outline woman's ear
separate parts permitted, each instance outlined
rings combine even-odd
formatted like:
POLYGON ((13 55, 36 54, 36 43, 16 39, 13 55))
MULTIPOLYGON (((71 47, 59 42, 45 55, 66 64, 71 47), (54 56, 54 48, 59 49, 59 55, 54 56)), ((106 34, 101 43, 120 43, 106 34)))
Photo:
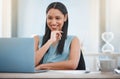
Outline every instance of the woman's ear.
POLYGON ((68 14, 66 14, 64 19, 64 23, 66 20, 67 22, 68 14))

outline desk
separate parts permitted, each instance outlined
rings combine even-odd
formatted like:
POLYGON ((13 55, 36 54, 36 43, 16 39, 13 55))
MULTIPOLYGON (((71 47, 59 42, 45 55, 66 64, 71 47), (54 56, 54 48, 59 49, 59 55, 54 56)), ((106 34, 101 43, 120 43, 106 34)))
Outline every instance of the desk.
POLYGON ((91 78, 93 79, 94 78, 100 78, 104 79, 105 78, 120 79, 120 74, 118 74, 111 72, 95 72, 85 73, 85 71, 81 71, 75 70, 76 71, 72 70, 51 70, 46 72, 40 73, 0 73, 0 78, 40 78, 38 79, 43 78, 81 78, 79 79, 84 78, 88 78, 86 79, 91 78))

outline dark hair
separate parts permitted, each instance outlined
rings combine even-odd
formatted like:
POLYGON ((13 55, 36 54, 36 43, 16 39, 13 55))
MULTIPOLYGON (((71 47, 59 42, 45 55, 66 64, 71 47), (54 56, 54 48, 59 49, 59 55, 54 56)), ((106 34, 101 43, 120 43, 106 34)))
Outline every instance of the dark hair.
MULTIPOLYGON (((68 16, 67 19, 64 23, 62 30, 63 31, 61 39, 59 42, 58 46, 56 52, 57 50, 57 54, 62 54, 62 53, 64 49, 65 39, 67 38, 68 24, 68 16)), ((60 2, 55 2, 51 3, 47 8, 46 13, 46 15, 51 8, 57 9, 62 12, 64 16, 69 13, 67 11, 67 10, 65 6, 65 5, 60 2)), ((42 45, 44 45, 50 38, 51 31, 48 26, 46 21, 45 33, 43 38, 42 45)), ((48 50, 49 50, 49 49, 48 48, 48 50)), ((47 52, 48 52, 48 51, 47 50, 47 52)))

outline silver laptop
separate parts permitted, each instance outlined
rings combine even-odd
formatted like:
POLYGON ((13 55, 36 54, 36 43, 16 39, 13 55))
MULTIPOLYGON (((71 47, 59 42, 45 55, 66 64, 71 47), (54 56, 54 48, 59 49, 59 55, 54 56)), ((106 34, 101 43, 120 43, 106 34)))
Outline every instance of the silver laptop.
POLYGON ((37 71, 35 70, 34 57, 35 53, 34 55, 34 39, 32 38, 0 38, 0 72, 43 72, 47 70, 43 70, 37 71))

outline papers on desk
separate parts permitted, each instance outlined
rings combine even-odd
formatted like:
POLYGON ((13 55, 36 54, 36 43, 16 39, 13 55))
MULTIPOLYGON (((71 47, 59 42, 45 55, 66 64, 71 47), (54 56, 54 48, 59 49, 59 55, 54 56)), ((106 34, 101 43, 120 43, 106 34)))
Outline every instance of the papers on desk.
POLYGON ((120 70, 116 69, 113 70, 118 74, 120 74, 120 70))

